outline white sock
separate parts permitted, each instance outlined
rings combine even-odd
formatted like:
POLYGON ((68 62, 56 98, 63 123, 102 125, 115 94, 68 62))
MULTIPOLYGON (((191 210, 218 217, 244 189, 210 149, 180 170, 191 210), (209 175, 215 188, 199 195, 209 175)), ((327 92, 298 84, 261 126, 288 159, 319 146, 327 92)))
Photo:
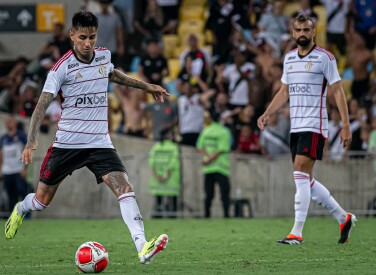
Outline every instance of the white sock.
POLYGON ((124 221, 128 228, 130 232, 138 253, 140 253, 146 241, 144 230, 143 220, 138 206, 136 201, 134 192, 128 192, 128 193, 120 195, 118 199, 120 206, 121 213, 124 221))
POLYGON ((18 207, 17 209, 19 214, 22 216, 22 215, 26 215, 28 212, 33 211, 41 211, 48 207, 37 200, 35 193, 29 193, 24 199, 18 207))
POLYGON ((309 174, 302 172, 298 171, 294 171, 294 178, 296 186, 295 203, 294 210, 295 208, 295 222, 293 227, 290 233, 296 236, 302 237, 302 233, 304 224, 306 219, 309 207, 311 197, 310 182, 310 178, 309 174))
POLYGON ((331 195, 327 188, 315 179, 313 179, 311 183, 311 189, 312 199, 313 201, 327 209, 339 223, 340 224, 344 223, 346 221, 347 217, 347 213, 338 203, 331 195))

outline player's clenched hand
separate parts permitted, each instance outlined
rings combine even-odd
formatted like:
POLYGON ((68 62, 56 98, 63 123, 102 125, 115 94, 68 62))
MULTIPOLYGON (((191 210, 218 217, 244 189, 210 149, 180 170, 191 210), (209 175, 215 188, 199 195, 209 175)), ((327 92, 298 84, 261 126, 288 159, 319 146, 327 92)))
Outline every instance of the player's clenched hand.
POLYGON ((267 123, 269 119, 269 114, 268 116, 265 112, 263 115, 258 118, 257 123, 257 124, 260 129, 260 130, 264 130, 265 126, 267 123))
POLYGON ((36 150, 37 145, 36 143, 34 144, 27 144, 24 149, 21 155, 20 159, 24 164, 28 164, 32 162, 32 159, 33 151, 36 150))
POLYGON ((343 148, 348 148, 350 145, 352 140, 352 136, 351 131, 349 126, 345 126, 347 127, 343 127, 340 134, 341 144, 343 144, 343 148))
POLYGON ((160 86, 152 84, 148 84, 145 90, 149 93, 151 93, 156 101, 163 102, 164 102, 164 100, 163 96, 169 96, 169 94, 165 89, 160 86))

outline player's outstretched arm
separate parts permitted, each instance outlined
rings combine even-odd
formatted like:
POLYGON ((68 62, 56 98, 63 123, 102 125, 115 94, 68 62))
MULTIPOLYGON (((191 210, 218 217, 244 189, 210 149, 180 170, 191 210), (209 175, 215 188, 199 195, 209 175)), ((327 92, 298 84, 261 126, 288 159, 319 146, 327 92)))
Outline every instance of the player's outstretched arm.
POLYGON ((37 146, 36 135, 37 137, 38 130, 45 116, 46 111, 55 96, 52 93, 42 92, 35 109, 32 115, 29 129, 27 143, 20 158, 23 163, 27 164, 32 162, 32 155, 37 146))
POLYGON ((352 135, 351 133, 349 120, 347 103, 345 95, 340 81, 337 82, 331 85, 335 98, 341 118, 342 122, 342 129, 340 135, 341 141, 341 145, 342 143, 344 148, 348 148, 350 144, 352 139, 352 135))
POLYGON ((276 111, 284 105, 287 101, 289 97, 288 89, 288 85, 282 83, 282 85, 280 89, 274 97, 272 101, 262 116, 258 117, 257 124, 260 129, 260 130, 264 130, 265 126, 267 123, 269 119, 269 115, 273 114, 276 111))
POLYGON ((160 86, 139 81, 128 76, 122 72, 116 69, 109 75, 109 80, 112 82, 125 86, 136 88, 144 90, 149 93, 151 93, 155 99, 156 100, 162 102, 164 101, 163 97, 164 95, 168 96, 169 95, 165 89, 164 89, 160 86))

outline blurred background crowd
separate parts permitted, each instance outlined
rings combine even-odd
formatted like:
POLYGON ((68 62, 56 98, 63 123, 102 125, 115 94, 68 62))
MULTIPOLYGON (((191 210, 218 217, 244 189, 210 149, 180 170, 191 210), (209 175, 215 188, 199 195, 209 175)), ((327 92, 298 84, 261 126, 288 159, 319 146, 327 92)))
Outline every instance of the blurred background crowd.
MULTIPOLYGON (((376 4, 374 0, 316 0, 282 1, 248 0, 88 0, 82 2, 82 8, 94 12, 99 20, 97 46, 107 47, 112 53, 113 63, 134 78, 164 86, 171 95, 164 103, 156 103, 144 92, 115 85, 109 85, 109 132, 149 139, 160 140, 161 134, 169 132, 176 142, 185 145, 195 146, 200 133, 210 119, 210 114, 219 113, 221 123, 229 129, 232 135, 231 148, 234 152, 260 155, 270 158, 289 153, 289 112, 288 105, 271 117, 267 130, 260 133, 256 121, 280 87, 284 55, 297 46, 290 35, 292 18, 301 13, 311 16, 316 23, 316 43, 329 50, 335 55, 348 102, 353 140, 350 151, 367 151, 376 149, 376 67, 375 63, 376 21, 376 4)), ((57 22, 51 37, 33 58, 20 57, 16 60, 0 63, 0 111, 27 117, 32 115, 49 69, 70 48, 69 27, 57 22)), ((327 154, 332 161, 341 161, 345 154, 340 144, 339 131, 341 127, 340 117, 330 90, 327 97, 330 124, 327 154)), ((48 109, 41 131, 46 132, 51 131, 60 117, 60 104, 57 98, 48 109)))

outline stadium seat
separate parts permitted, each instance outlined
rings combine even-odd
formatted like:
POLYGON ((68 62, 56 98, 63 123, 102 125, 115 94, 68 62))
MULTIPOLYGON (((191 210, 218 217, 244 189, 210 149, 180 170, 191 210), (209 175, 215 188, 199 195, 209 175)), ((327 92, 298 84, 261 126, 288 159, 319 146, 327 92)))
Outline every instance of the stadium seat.
POLYGON ((284 9, 284 13, 285 15, 290 17, 293 13, 300 9, 300 6, 298 2, 293 2, 295 3, 289 3, 285 5, 284 9))
POLYGON ((163 35, 162 40, 163 44, 164 54, 167 59, 170 58, 174 57, 174 50, 178 44, 179 40, 177 35, 163 35))
POLYGON ((178 32, 179 36, 181 33, 203 33, 204 27, 205 24, 203 20, 187 20, 189 21, 184 21, 179 24, 178 28, 178 32))
POLYGON ((326 19, 326 11, 324 7, 322 6, 315 6, 313 10, 318 16, 318 20, 316 24, 316 40, 317 44, 323 47, 327 46, 326 45, 326 24, 327 20, 326 19))
POLYGON ((204 7, 198 6, 194 6, 190 7, 185 7, 187 8, 182 7, 180 8, 179 17, 180 22, 183 22, 189 20, 202 20, 204 19, 205 11, 204 7))
POLYGON ((168 59, 169 77, 169 78, 171 81, 177 78, 178 75, 181 69, 179 59, 175 58, 171 58, 173 59, 168 59))
POLYGON ((182 5, 182 7, 186 7, 195 6, 206 6, 207 4, 207 0, 183 0, 182 5))
POLYGON ((205 36, 205 44, 211 44, 213 41, 213 33, 212 31, 207 29, 204 34, 205 36))

